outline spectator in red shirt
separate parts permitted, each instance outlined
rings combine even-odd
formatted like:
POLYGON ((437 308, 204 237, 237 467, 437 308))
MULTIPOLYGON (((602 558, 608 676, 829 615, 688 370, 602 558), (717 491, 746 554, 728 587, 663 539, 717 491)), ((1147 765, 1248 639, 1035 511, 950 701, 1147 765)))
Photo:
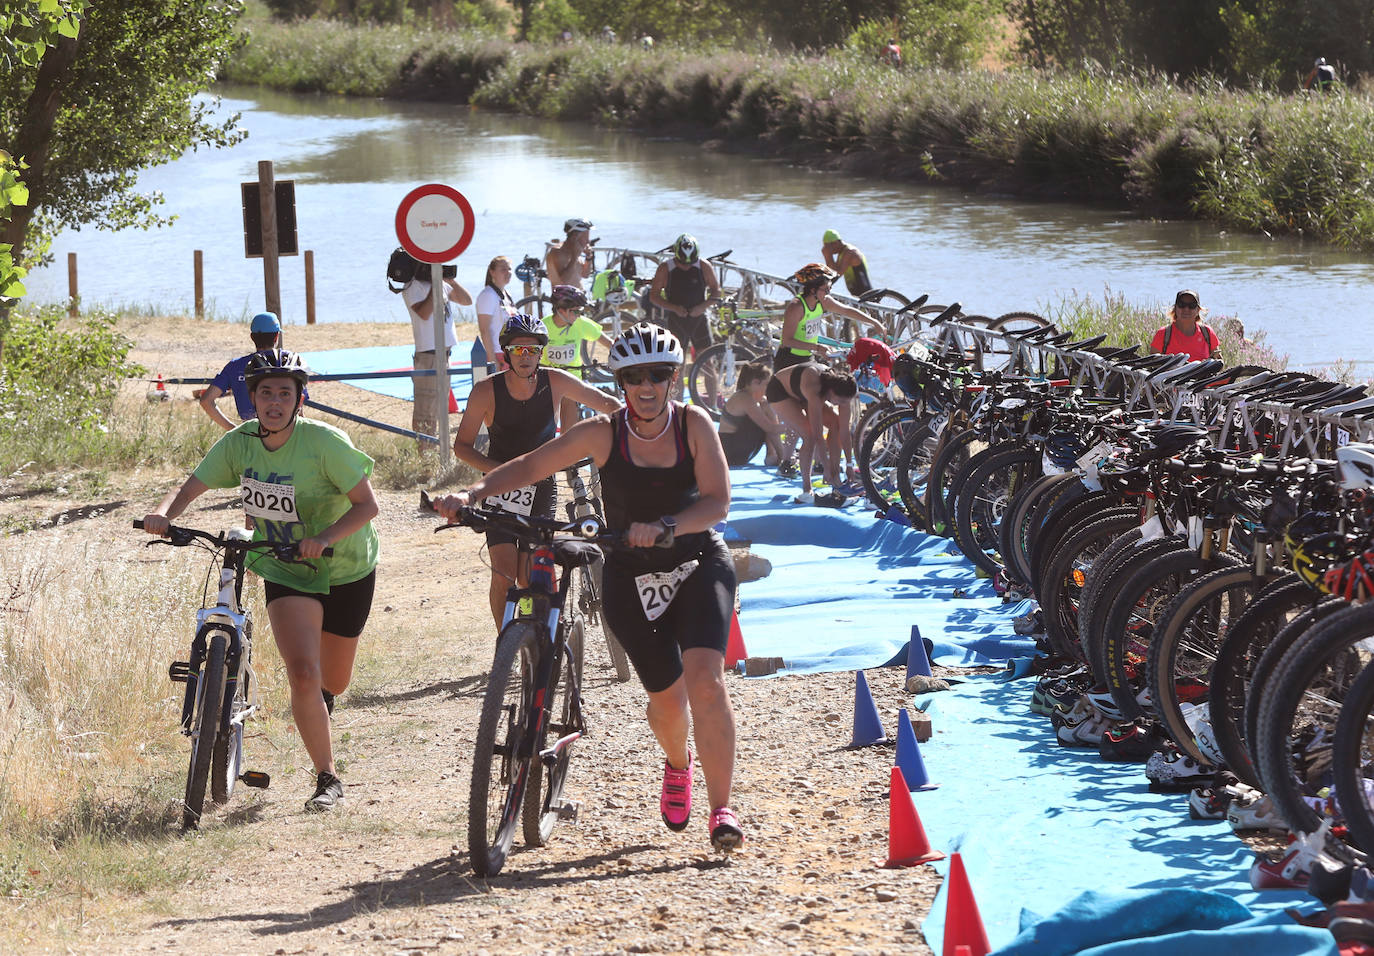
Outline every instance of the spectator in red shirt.
POLYGON ((1215 331, 1199 321, 1206 310, 1200 307, 1200 300, 1195 290, 1184 290, 1177 293, 1174 305, 1169 310, 1170 324, 1156 331, 1151 342, 1150 351, 1156 354, 1187 354, 1190 361, 1202 361, 1217 355, 1219 351, 1219 340, 1215 331))

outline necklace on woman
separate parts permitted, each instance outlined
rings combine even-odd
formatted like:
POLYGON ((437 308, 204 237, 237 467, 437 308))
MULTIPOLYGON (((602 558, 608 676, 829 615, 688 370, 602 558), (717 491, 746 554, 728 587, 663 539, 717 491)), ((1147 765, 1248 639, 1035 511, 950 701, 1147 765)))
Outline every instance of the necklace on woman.
POLYGON ((635 438, 646 443, 656 441, 665 434, 672 422, 673 416, 673 408, 672 403, 668 403, 666 410, 667 414, 664 426, 658 433, 652 437, 645 437, 638 434, 635 429, 631 422, 629 429, 630 435, 635 438))

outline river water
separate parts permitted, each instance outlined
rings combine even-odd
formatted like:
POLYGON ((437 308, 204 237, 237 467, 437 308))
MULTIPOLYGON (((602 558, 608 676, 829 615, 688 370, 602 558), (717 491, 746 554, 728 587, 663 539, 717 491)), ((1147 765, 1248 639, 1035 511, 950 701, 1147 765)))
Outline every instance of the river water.
MULTIPOLYGON (((68 252, 78 253, 80 292, 85 303, 190 313, 193 301, 193 250, 204 250, 207 311, 234 319, 258 312, 263 299, 261 262, 244 258, 239 183, 256 180, 258 160, 273 160, 277 180, 295 180, 300 247, 314 250, 318 321, 405 321, 404 306, 385 286, 385 263, 396 243, 394 219, 397 203, 414 186, 434 180, 455 186, 470 200, 476 216, 475 237, 459 263, 459 279, 475 294, 492 255, 539 255, 570 215, 590 218, 604 245, 654 250, 691 231, 708 255, 732 248, 734 262, 783 276, 819 256, 820 234, 831 227, 864 251, 875 283, 990 316, 1017 309, 1044 311, 1070 294, 1120 294, 1133 303, 1166 306, 1179 288, 1196 288, 1214 318, 1235 315, 1301 368, 1352 359, 1363 376, 1373 375, 1374 256, 1344 252, 1314 242, 1225 234, 1207 223, 1142 221, 1123 211, 975 195, 956 189, 888 182, 703 150, 698 145, 436 104, 286 94, 254 88, 224 87, 222 109, 241 112, 248 138, 234 149, 192 152, 139 178, 141 190, 162 192, 176 224, 154 231, 68 232, 56 238, 54 264, 29 276, 30 297, 42 303, 65 299, 68 252)), ((282 309, 286 322, 305 322, 303 259, 281 260, 282 309)))

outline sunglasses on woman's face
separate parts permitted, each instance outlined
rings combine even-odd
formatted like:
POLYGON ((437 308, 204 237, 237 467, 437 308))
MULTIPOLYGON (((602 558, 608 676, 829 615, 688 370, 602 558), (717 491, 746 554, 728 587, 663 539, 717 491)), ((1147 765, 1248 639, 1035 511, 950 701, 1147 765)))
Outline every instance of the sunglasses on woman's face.
POLYGON ((676 371, 676 366, 655 366, 657 367, 634 368, 624 369, 617 375, 621 385, 638 386, 648 381, 656 385, 661 384, 671 379, 676 371))
POLYGON ((1178 302, 1176 304, 1178 308, 1191 309, 1196 309, 1199 307, 1197 302, 1178 302))
POLYGON ((542 347, 535 345, 515 345, 507 347, 506 352, 515 357, 538 357, 542 352, 542 347))

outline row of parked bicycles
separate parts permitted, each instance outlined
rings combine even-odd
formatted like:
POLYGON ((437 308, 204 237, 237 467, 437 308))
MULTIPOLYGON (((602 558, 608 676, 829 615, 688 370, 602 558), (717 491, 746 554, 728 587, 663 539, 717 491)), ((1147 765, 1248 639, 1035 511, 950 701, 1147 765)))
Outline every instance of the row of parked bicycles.
POLYGON ((1103 348, 1101 337, 1083 341, 1045 327, 1005 338, 1012 361, 993 371, 973 369, 968 354, 935 345, 897 357, 893 388, 867 406, 854 434, 866 495, 878 510, 953 541, 1009 597, 1034 597, 1039 609, 1025 620, 1046 653, 1031 708, 1048 715, 1061 745, 1097 747, 1105 759, 1139 761, 1157 788, 1188 790, 1194 817, 1229 819, 1237 829, 1270 828, 1300 836, 1280 860, 1258 860, 1251 874, 1256 887, 1306 885, 1315 865, 1338 883, 1374 848, 1374 604, 1374 446, 1355 441, 1374 408, 1364 389, 1300 374, 1103 348))

